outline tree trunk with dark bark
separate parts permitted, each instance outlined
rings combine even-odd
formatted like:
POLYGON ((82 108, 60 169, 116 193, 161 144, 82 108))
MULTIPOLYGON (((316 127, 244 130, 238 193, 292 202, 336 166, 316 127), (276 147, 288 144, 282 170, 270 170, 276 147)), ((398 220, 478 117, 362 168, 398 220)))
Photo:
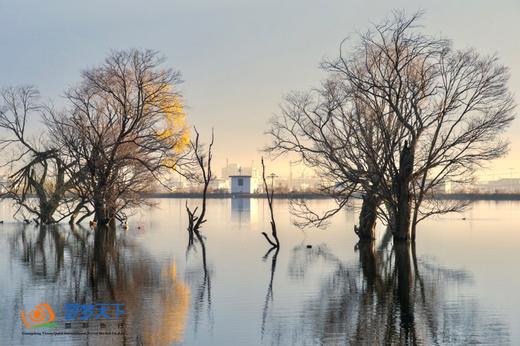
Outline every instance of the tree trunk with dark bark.
POLYGON ((94 210, 95 208, 95 219, 98 225, 106 225, 108 222, 108 220, 106 216, 107 212, 106 211, 106 207, 105 207, 103 202, 96 202, 95 205, 94 210))
POLYGON ((361 241, 371 241, 375 239, 375 228, 377 220, 377 209, 380 203, 379 198, 372 193, 368 193, 363 196, 363 201, 361 209, 359 216, 359 227, 355 225, 355 232, 358 236, 361 241))
POLYGON ((51 224, 55 222, 53 216, 58 207, 58 203, 55 203, 55 204, 47 202, 40 198, 40 204, 39 208, 40 216, 39 214, 40 223, 43 225, 51 224))
POLYGON ((395 215, 395 224, 393 228, 394 236, 394 240, 399 241, 408 241, 411 237, 410 231, 411 207, 411 190, 410 192, 412 178, 414 159, 413 149, 406 140, 403 148, 401 151, 399 169, 396 179, 394 181, 394 192, 396 196, 395 215))
POLYGON ((94 206, 95 214, 95 218, 98 224, 107 225, 114 223, 115 225, 115 215, 116 217, 115 207, 111 205, 105 201, 101 199, 95 201, 95 208, 94 206))

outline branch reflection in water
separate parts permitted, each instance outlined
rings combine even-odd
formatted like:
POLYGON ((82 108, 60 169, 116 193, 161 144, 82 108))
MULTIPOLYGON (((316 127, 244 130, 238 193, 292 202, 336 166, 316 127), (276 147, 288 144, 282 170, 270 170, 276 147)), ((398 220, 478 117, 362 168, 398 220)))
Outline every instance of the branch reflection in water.
POLYGON ((261 337, 263 339, 265 331, 265 326, 268 314, 269 306, 271 302, 272 304, 273 298, 273 286, 274 276, 276 269, 277 258, 280 248, 273 246, 268 250, 262 258, 263 261, 266 261, 271 253, 273 253, 271 258, 271 262, 270 277, 267 289, 266 297, 265 298, 262 316, 261 337))
MULTIPOLYGON (((237 226, 229 227, 229 214, 230 202, 216 200, 210 209, 211 224, 186 254, 187 239, 184 223, 172 230, 171 220, 172 210, 163 208, 163 223, 146 224, 146 232, 133 230, 97 231, 79 226, 58 225, 41 228, 23 224, 4 224, 0 233, 0 244, 8 251, 0 252, 0 262, 4 279, 0 284, 5 311, 14 311, 0 316, 0 345, 37 344, 40 340, 21 335, 21 320, 12 317, 20 312, 44 301, 57 310, 57 318, 62 317, 61 307, 66 303, 123 303, 128 314, 122 318, 122 335, 106 337, 89 336, 88 343, 103 345, 134 344, 213 344, 313 345, 320 344, 468 344, 475 343, 502 344, 515 343, 514 320, 509 320, 503 310, 486 300, 480 281, 490 279, 472 262, 463 270, 442 265, 421 247, 394 245, 391 237, 384 237, 371 244, 363 243, 348 248, 351 238, 343 237, 345 228, 341 225, 326 233, 308 234, 304 240, 285 232, 282 239, 286 246, 265 254, 265 242, 257 236, 266 225, 251 223, 249 233, 237 226)), ((56 345, 85 344, 85 336, 58 336, 51 341, 56 345)), ((449 265, 454 260, 439 251, 439 260, 449 265)), ((280 225, 289 230, 286 220, 281 208, 280 225)), ((72 331, 83 331, 81 323, 72 323, 72 331)), ((174 207, 183 212, 185 204, 181 201, 174 207)), ((504 292, 512 292, 511 287, 504 286, 504 292)), ((90 328, 98 328, 97 323, 91 323, 90 328)))
POLYGON ((197 287, 194 293, 192 310, 195 335, 197 333, 201 319, 201 313, 206 307, 207 316, 210 327, 213 327, 213 317, 211 313, 212 300, 211 297, 211 277, 212 273, 207 262, 205 238, 199 231, 195 232, 196 238, 189 239, 186 254, 187 259, 192 251, 196 254, 200 247, 200 261, 202 268, 195 267, 188 270, 185 276, 187 281, 191 287, 197 287), (202 270, 202 275, 199 274, 202 270))
MULTIPOLYGON (((474 299, 461 297, 454 299, 449 296, 449 285, 462 285, 472 280, 471 276, 463 270, 455 270, 442 267, 429 260, 417 258, 414 247, 406 243, 391 244, 391 235, 382 238, 379 244, 359 242, 355 249, 359 255, 359 262, 349 264, 341 261, 322 244, 309 249, 302 245, 294 247, 289 263, 289 276, 294 280, 302 282, 309 271, 320 267, 322 260, 334 269, 322 278, 318 293, 306 299, 301 310, 299 323, 285 324, 283 312, 271 311, 270 319, 263 318, 262 335, 271 344, 279 345, 292 344, 309 345, 320 344, 360 344, 367 345, 390 344, 413 345, 482 343, 487 344, 505 344, 509 342, 507 325, 496 317, 479 314, 479 305, 474 299)), ((272 294, 272 285, 269 285, 265 307, 272 294)))

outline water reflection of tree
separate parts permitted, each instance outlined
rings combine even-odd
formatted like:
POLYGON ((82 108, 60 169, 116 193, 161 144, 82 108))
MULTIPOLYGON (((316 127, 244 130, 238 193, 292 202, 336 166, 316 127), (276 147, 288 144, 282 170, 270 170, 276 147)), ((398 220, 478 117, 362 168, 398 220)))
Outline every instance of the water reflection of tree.
MULTIPOLYGON (((150 256, 140 247, 130 241, 122 234, 116 238, 100 238, 114 232, 97 232, 77 226, 73 227, 55 225, 43 228, 24 227, 14 232, 10 240, 11 259, 21 262, 28 270, 31 280, 47 283, 39 288, 52 306, 59 307, 66 303, 88 304, 93 303, 125 303, 126 316, 122 318, 123 325, 113 324, 112 328, 122 328, 122 340, 144 344, 167 344, 182 341, 190 300, 190 288, 177 277, 177 269, 175 261, 157 262, 150 260, 150 256)), ((100 345, 114 339, 99 337, 100 345)), ((72 325, 73 329, 81 329, 82 325, 72 325)), ((23 294, 25 288, 20 286, 19 293, 23 294)), ((85 340, 77 340, 81 344, 85 340)), ((23 302, 23 296, 18 299, 23 302)))
POLYGON ((212 306, 211 285, 211 280, 212 272, 208 265, 205 238, 199 231, 199 233, 195 233, 196 237, 189 241, 187 247, 186 256, 188 257, 192 251, 195 255, 200 251, 200 266, 191 267, 185 275, 187 281, 191 287, 194 287, 193 298, 193 305, 192 309, 194 325, 194 332, 197 333, 201 318, 201 313, 206 310, 209 323, 212 325, 213 321, 211 306, 212 306))
POLYGON ((263 339, 265 331, 265 327, 270 306, 273 300, 273 284, 276 267, 277 259, 279 251, 279 247, 272 246, 262 258, 265 262, 268 259, 270 254, 272 253, 271 260, 270 276, 267 288, 266 296, 264 301, 264 305, 262 313, 261 339, 263 339))
POLYGON ((26 224, 21 225, 16 225, 17 229, 13 237, 10 238, 10 242, 11 256, 18 257, 22 264, 28 268, 31 274, 31 278, 37 282, 42 281, 52 282, 57 280, 61 269, 63 265, 63 256, 65 245, 65 241, 62 234, 55 225, 47 227, 53 231, 48 233, 44 228, 35 228, 26 224), (47 249, 50 245, 56 249, 52 253, 55 258, 50 258, 47 249))
POLYGON ((441 267, 433 262, 416 257, 414 248, 406 244, 390 244, 389 239, 383 239, 379 245, 360 243, 356 247, 359 257, 358 263, 346 264, 339 259, 324 246, 316 246, 311 249, 300 247, 295 248, 289 264, 289 277, 298 280, 303 279, 309 270, 332 268, 331 272, 322 280, 317 295, 305 302, 299 319, 283 326, 274 319, 266 328, 271 344, 361 344, 368 345, 391 344, 413 345, 418 344, 460 344, 477 343, 498 344, 508 343, 508 327, 494 315, 482 315, 475 300, 471 298, 450 297, 451 289, 471 282, 471 276, 461 270, 454 270, 441 267))

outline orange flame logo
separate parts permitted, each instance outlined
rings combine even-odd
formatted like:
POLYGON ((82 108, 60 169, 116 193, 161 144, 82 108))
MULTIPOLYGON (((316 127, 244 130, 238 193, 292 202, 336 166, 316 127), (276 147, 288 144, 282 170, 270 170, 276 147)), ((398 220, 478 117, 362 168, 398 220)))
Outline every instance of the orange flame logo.
POLYGON ((47 327, 51 327, 56 325, 56 322, 54 322, 55 314, 51 307, 47 303, 43 303, 38 305, 32 310, 27 313, 24 311, 21 312, 21 317, 22 321, 26 328, 47 327))

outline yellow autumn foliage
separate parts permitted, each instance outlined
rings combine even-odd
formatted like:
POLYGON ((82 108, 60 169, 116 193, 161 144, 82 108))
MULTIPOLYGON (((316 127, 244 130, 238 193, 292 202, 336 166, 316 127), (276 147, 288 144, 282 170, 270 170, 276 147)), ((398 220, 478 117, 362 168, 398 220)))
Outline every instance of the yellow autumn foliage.
POLYGON ((162 110, 165 117, 165 129, 158 135, 162 139, 170 139, 176 153, 178 153, 185 149, 189 142, 189 132, 186 123, 186 117, 182 103, 176 96, 171 96, 171 100, 169 100, 167 104, 162 107, 162 110))
POLYGON ((152 92, 156 96, 152 102, 153 104, 164 117, 163 128, 157 130, 157 136, 162 140, 166 140, 172 147, 172 151, 170 157, 166 159, 166 164, 173 167, 175 166, 177 156, 185 150, 189 144, 189 129, 186 122, 186 116, 182 102, 176 94, 171 92, 171 85, 162 85, 153 89, 160 89, 162 92, 152 92))

